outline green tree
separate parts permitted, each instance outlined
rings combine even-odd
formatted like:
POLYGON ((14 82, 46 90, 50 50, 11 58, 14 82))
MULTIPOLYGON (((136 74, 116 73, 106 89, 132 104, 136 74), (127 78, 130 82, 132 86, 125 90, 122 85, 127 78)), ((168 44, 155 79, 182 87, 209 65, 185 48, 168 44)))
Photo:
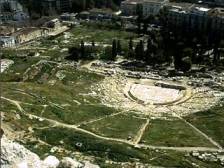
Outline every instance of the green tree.
POLYGON ((114 38, 112 45, 112 60, 115 60, 117 55, 117 43, 115 39, 114 38))
POLYGON ((129 43, 129 51, 132 51, 133 49, 133 40, 134 39, 130 38, 129 43))
POLYGON ((185 48, 183 51, 183 56, 186 57, 192 58, 193 56, 193 49, 191 48, 185 48))
POLYGON ((135 51, 135 58, 138 60, 144 60, 144 44, 142 39, 137 45, 135 51))
POLYGON ((165 6, 161 11, 160 9, 159 18, 160 23, 165 29, 168 25, 168 10, 165 6))
POLYGON ((133 49, 133 40, 134 39, 130 38, 129 43, 128 50, 129 48, 127 57, 132 59, 135 58, 135 53, 133 49))
POLYGON ((178 42, 176 45, 176 49, 174 53, 174 61, 175 69, 178 70, 181 68, 182 64, 181 65, 182 61, 183 54, 182 51, 183 53, 184 43, 182 42, 178 42))
POLYGON ((148 38, 147 44, 147 48, 145 54, 145 60, 147 64, 150 64, 152 60, 153 50, 153 46, 151 38, 148 38))
POLYGON ((186 72, 190 70, 192 65, 191 58, 189 57, 183 57, 181 61, 182 62, 182 66, 180 66, 180 70, 183 70, 181 71, 186 72))
POLYGON ((12 10, 9 2, 5 2, 2 4, 2 8, 4 12, 12 12, 12 10))
POLYGON ((80 46, 81 57, 84 58, 85 58, 85 48, 84 41, 82 39, 80 46))
POLYGON ((145 33, 146 35, 148 28, 148 23, 145 23, 144 21, 143 28, 143 33, 145 33))
POLYGON ((70 60, 78 61, 80 58, 80 49, 76 47, 69 48, 69 52, 68 50, 69 56, 65 58, 67 59, 70 60))
POLYGON ((95 47, 95 42, 96 41, 92 40, 92 47, 95 47))
POLYGON ((117 54, 119 54, 120 55, 122 51, 121 41, 119 39, 117 42, 117 54))

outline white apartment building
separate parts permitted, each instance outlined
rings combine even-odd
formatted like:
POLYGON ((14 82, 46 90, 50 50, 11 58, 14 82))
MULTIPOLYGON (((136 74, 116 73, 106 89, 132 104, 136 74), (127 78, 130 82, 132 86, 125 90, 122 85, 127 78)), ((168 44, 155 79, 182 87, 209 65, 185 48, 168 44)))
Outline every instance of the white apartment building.
POLYGON ((212 9, 209 13, 209 17, 212 18, 211 23, 211 28, 221 35, 224 36, 224 8, 216 8, 212 9))
POLYGON ((211 9, 209 8, 197 6, 195 6, 191 8, 190 13, 190 23, 191 29, 193 29, 197 30, 206 31, 207 29, 209 19, 208 14, 211 9))
POLYGON ((165 4, 169 2, 169 0, 145 0, 143 3, 143 16, 146 17, 152 15, 154 16, 159 14, 160 10, 164 7, 165 4))
POLYGON ((215 4, 218 5, 224 6, 224 0, 215 0, 215 4))
POLYGON ((10 36, 0 36, 0 47, 14 47, 16 43, 16 41, 14 37, 10 36))
POLYGON ((137 15, 137 5, 143 4, 141 3, 144 1, 138 0, 125 0, 127 1, 123 1, 121 4, 121 8, 122 14, 128 16, 132 16, 137 15))

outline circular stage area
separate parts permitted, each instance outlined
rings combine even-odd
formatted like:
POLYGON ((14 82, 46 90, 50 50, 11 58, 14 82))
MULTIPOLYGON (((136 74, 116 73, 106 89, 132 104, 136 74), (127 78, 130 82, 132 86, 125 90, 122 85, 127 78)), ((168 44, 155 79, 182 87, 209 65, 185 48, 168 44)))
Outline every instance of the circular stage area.
POLYGON ((171 88, 157 86, 153 86, 141 84, 132 84, 128 92, 129 96, 136 101, 137 101, 140 103, 146 104, 161 105, 166 105, 174 103, 178 101, 184 97, 184 91, 179 89, 171 88))

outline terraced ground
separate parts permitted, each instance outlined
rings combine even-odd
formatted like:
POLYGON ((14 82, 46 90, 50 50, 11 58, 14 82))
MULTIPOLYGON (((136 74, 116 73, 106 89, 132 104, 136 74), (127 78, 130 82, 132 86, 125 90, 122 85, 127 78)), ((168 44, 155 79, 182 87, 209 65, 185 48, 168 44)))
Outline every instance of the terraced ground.
MULTIPOLYGON (((20 57, 12 51, 5 51, 5 57, 14 60, 15 64, 2 74, 0 79, 1 91, 1 110, 3 118, 3 127, 9 132, 14 132, 13 136, 18 141, 43 157, 49 153, 53 147, 57 147, 53 154, 60 157, 69 155, 79 157, 94 157, 94 160, 103 167, 119 167, 119 162, 139 162, 152 165, 170 167, 195 167, 196 164, 200 167, 222 167, 219 162, 214 162, 204 161, 192 156, 190 153, 196 150, 202 153, 207 152, 223 152, 224 142, 223 143, 224 131, 222 130, 224 123, 224 101, 220 103, 207 111, 203 111, 185 116, 169 116, 158 118, 152 117, 146 113, 129 108, 125 109, 106 102, 102 99, 105 93, 99 86, 107 77, 95 74, 85 69, 77 68, 67 62, 63 58, 65 53, 58 54, 57 50, 45 50, 41 52, 41 56, 48 56, 47 58, 39 57, 20 57)), ((200 102, 200 98, 195 98, 189 102, 200 102)), ((78 29, 74 34, 80 35, 82 31, 78 29)), ((20 53, 27 53, 27 50, 21 49, 20 53)), ((175 108, 171 107, 170 112, 175 112, 175 108)))

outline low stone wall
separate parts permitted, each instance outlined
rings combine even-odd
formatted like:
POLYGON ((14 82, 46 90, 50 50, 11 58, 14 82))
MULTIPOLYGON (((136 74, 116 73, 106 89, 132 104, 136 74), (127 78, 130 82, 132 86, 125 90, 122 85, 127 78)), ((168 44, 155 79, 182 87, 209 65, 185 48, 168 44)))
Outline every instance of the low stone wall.
MULTIPOLYGON (((136 83, 134 85, 133 83, 131 87, 130 85, 129 91, 128 89, 126 93, 127 94, 126 96, 140 104, 149 105, 149 104, 154 105, 170 105, 175 104, 182 101, 183 98, 183 101, 188 94, 187 93, 188 89, 183 86, 174 85, 174 86, 171 84, 161 83, 160 82, 157 86, 157 87, 160 87, 164 89, 165 88, 170 89, 174 89, 179 91, 180 92, 179 96, 178 96, 172 100, 171 100, 168 98, 167 100, 155 102, 150 102, 146 100, 145 101, 137 96, 133 93, 133 88, 136 83), (160 84, 161 84, 163 85, 161 86, 160 84)), ((156 87, 156 86, 152 86, 152 87, 156 87)))
POLYGON ((157 82, 153 85, 158 86, 164 88, 174 89, 179 90, 186 90, 186 87, 179 85, 166 83, 164 82, 157 82))

